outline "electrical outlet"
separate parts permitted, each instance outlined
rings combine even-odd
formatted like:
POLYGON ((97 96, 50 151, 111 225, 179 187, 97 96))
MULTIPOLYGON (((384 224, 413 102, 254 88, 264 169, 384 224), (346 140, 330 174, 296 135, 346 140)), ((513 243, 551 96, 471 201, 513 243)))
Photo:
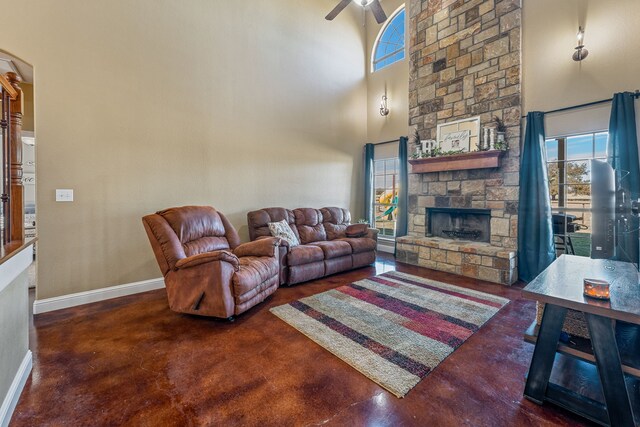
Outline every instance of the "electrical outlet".
POLYGON ((56 189, 56 201, 59 202, 73 202, 73 189, 56 189))

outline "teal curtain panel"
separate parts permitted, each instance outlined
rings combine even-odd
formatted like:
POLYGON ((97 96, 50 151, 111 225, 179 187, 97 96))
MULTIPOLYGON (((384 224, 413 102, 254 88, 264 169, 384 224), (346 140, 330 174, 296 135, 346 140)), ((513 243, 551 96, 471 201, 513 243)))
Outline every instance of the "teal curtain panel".
POLYGON ((373 194, 373 177, 374 145, 370 143, 365 144, 364 161, 364 211, 364 217, 371 226, 373 222, 372 210, 373 194))
MULTIPOLYGON (((640 196, 640 174, 635 107, 635 96, 632 92, 615 93, 612 101, 612 105, 609 128, 609 136, 607 150, 608 162, 615 171, 617 188, 625 191, 627 200, 637 200, 640 196)), ((617 242, 615 259, 639 263, 638 218, 625 211, 624 206, 622 212, 618 216, 617 242)))
POLYGON ((526 130, 521 159, 518 234, 518 261, 519 275, 521 279, 528 282, 532 280, 548 266, 552 263, 555 258, 548 176, 546 165, 544 113, 540 112, 530 112, 527 116, 526 130))
POLYGON ((408 222, 408 149, 407 145, 408 141, 408 137, 400 137, 399 142, 399 183, 398 206, 396 220, 396 237, 404 236, 407 234, 408 222))

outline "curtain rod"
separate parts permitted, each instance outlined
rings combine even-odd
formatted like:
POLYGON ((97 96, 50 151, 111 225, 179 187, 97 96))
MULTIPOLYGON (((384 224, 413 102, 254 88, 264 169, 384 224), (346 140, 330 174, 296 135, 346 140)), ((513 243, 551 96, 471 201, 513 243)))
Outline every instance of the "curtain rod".
MULTIPOLYGON (((567 111, 575 109, 587 107, 605 103, 610 102, 614 99, 612 98, 581 104, 573 106, 565 107, 557 109, 544 112, 545 115, 555 113, 567 111)), ((635 90, 633 95, 636 99, 640 97, 640 90, 635 90)), ((526 118, 526 114, 520 117, 522 118, 526 118)))
POLYGON ((378 145, 382 145, 392 143, 399 142, 399 139, 394 139, 396 140, 383 141, 385 142, 372 143, 372 145, 376 146, 378 145))

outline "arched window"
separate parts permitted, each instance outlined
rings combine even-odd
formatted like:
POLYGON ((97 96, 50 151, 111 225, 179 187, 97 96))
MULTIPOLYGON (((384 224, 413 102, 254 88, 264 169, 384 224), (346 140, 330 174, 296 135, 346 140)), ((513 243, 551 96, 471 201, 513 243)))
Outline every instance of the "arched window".
POLYGON ((379 33, 377 41, 374 46, 374 51, 372 61, 372 70, 375 71, 399 61, 405 58, 405 9, 402 5, 389 19, 387 23, 379 33))

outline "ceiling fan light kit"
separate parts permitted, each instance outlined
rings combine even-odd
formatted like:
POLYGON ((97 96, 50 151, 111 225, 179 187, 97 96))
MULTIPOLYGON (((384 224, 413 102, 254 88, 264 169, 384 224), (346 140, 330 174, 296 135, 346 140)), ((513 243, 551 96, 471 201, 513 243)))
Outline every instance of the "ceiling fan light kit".
POLYGON ((341 0, 336 6, 324 19, 332 20, 353 1, 353 2, 358 4, 364 8, 369 8, 373 14, 378 24, 381 24, 387 20, 387 17, 378 0, 341 0))

